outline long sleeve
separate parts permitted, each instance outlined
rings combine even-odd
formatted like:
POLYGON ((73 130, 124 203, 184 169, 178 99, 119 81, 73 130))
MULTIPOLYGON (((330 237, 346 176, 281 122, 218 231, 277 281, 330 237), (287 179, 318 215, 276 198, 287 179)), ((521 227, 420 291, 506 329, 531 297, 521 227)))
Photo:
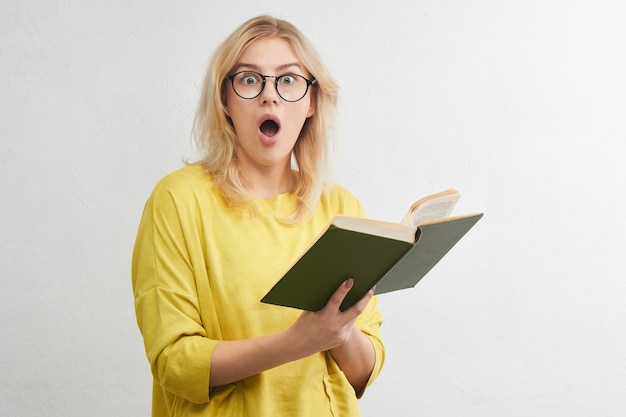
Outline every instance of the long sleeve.
POLYGON ((144 339, 146 351, 154 377, 163 388, 195 403, 207 402, 210 371, 210 360, 217 341, 208 339, 200 317, 200 309, 193 268, 176 206, 170 194, 157 189, 146 205, 139 229, 133 257, 133 288, 135 296, 135 306, 138 324, 144 339))
MULTIPOLYGON (((379 375, 383 366, 385 358, 385 348, 381 337, 380 328, 383 321, 383 314, 378 310, 377 305, 378 300, 376 296, 370 301, 366 309, 357 321, 357 325, 361 331, 369 338, 374 348, 375 356, 375 361, 374 366, 366 387, 369 387, 379 375)), ((359 394, 362 396, 364 391, 359 394)))

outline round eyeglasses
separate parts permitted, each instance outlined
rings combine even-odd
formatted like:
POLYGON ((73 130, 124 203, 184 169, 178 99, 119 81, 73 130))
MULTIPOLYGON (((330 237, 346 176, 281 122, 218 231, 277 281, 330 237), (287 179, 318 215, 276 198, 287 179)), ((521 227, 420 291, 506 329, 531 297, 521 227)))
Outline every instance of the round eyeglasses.
POLYGON ((288 74, 277 76, 263 75, 254 71, 240 71, 227 77, 231 82, 234 92, 240 97, 244 99, 253 99, 259 96, 265 87, 267 78, 273 78, 276 90, 278 94, 284 101, 291 102, 296 102, 302 99, 307 93, 310 86, 316 83, 316 79, 310 80, 298 74, 288 74))

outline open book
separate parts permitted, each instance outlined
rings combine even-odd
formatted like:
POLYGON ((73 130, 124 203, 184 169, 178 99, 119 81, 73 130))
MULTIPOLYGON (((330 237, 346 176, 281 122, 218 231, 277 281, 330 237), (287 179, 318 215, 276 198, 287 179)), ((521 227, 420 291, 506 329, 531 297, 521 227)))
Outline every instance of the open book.
POLYGON ((450 189, 425 197, 413 203, 400 224, 357 217, 337 216, 265 296, 262 302, 313 311, 321 310, 341 283, 350 278, 354 278, 354 285, 345 298, 340 309, 345 310, 363 297, 372 287, 376 286, 375 294, 379 294, 414 287, 482 217, 482 213, 451 217, 449 215, 460 197, 458 191, 450 189))

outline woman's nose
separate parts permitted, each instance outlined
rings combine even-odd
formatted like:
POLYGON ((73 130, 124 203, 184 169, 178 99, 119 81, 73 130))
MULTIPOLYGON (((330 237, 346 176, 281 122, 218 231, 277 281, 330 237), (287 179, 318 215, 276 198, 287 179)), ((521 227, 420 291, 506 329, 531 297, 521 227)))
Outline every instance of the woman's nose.
POLYGON ((266 76, 265 84, 260 96, 262 104, 269 101, 276 103, 280 102, 280 97, 277 90, 276 78, 272 76, 266 76))

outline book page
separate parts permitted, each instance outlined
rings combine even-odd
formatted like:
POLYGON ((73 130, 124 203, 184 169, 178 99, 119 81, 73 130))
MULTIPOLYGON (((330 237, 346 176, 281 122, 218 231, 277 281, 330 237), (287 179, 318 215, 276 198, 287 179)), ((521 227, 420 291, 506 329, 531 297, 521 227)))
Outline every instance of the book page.
POLYGON ((411 227, 407 227, 406 225, 365 218, 360 218, 338 215, 335 218, 332 224, 337 227, 344 229, 367 234, 413 243, 415 235, 415 230, 411 227))
POLYGON ((421 223, 435 219, 444 218, 449 216, 460 197, 460 194, 454 190, 448 190, 428 196, 416 202, 402 220, 402 224, 412 227, 415 227, 421 223))

